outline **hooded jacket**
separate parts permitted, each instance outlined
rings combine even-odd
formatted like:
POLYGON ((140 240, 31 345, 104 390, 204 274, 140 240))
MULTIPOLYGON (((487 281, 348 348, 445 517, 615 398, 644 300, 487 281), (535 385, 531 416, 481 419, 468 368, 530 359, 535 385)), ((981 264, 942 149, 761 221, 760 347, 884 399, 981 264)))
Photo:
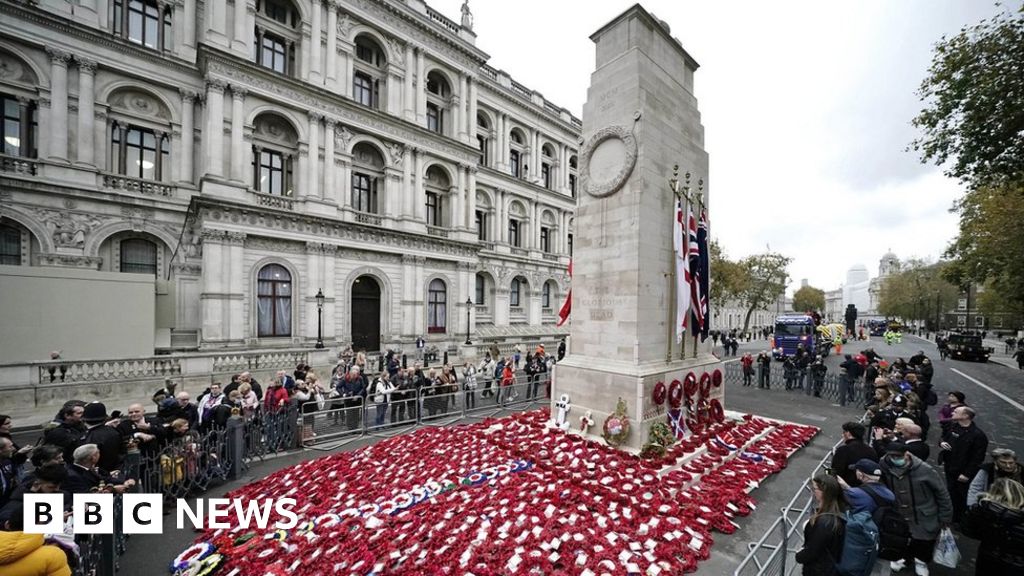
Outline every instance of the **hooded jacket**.
POLYGON ((883 482, 895 493, 897 506, 905 520, 910 524, 912 538, 920 540, 935 540, 939 534, 942 526, 951 523, 953 518, 952 503, 944 480, 935 469, 912 454, 908 454, 908 466, 897 470, 892 466, 888 458, 880 460, 883 482))

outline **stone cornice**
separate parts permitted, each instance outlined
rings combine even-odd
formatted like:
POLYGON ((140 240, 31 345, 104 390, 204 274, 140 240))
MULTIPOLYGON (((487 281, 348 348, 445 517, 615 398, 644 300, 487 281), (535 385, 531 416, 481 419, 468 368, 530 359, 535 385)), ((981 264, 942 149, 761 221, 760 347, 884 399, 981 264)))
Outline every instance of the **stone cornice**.
POLYGON ((516 177, 491 167, 479 166, 477 176, 477 186, 493 187, 489 182, 480 180, 483 175, 492 178, 496 178, 502 181, 502 185, 496 187, 514 195, 537 201, 545 200, 551 202, 566 203, 570 206, 547 204, 553 207, 575 212, 576 206, 576 199, 570 196, 566 196, 560 193, 516 177), (524 188, 534 195, 515 194, 516 188, 524 188))
MULTIPOLYGON (((7 2, 0 2, 0 15, 8 15, 31 22, 46 28, 54 33, 54 38, 63 35, 116 51, 127 57, 138 58, 165 67, 170 67, 181 73, 195 74, 195 67, 175 57, 164 55, 157 51, 141 48, 112 34, 80 24, 68 19, 34 7, 7 2)), ((37 37, 27 34, 20 39, 27 44, 43 47, 44 43, 37 37)), ((161 73, 166 71, 162 68, 161 73)))
MULTIPOLYGON (((419 235, 345 222, 309 214, 295 214, 263 209, 254 205, 196 197, 194 203, 198 219, 204 227, 222 225, 230 226, 243 226, 249 236, 258 236, 262 230, 269 236, 273 232, 291 232, 313 236, 324 243, 371 250, 376 246, 382 251, 407 253, 419 251, 432 257, 446 256, 450 259, 476 259, 479 247, 474 244, 424 235, 419 235)), ((296 246, 304 250, 304 244, 296 242, 296 246)))
POLYGON ((474 46, 435 27, 428 17, 398 2, 388 2, 380 0, 354 0, 346 3, 343 9, 352 12, 363 20, 374 21, 378 26, 382 24, 390 26, 405 41, 420 45, 435 53, 455 61, 466 68, 474 70, 489 60, 489 55, 474 46))
POLYGON ((294 107, 298 105, 308 110, 317 110, 350 126, 386 139, 420 147, 438 156, 454 162, 475 162, 480 153, 476 148, 439 135, 404 119, 360 106, 341 96, 293 78, 280 75, 257 66, 253 63, 218 51, 214 51, 204 46, 201 50, 201 58, 207 77, 216 76, 233 85, 237 83, 247 87, 251 93, 259 93, 282 100, 281 105, 294 107))

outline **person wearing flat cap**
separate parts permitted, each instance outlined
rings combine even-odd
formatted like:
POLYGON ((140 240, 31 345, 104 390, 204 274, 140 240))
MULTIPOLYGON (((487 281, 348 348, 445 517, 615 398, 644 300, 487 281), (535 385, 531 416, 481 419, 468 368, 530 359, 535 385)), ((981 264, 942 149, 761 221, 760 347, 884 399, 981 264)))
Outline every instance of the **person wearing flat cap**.
POLYGON ((872 515, 880 505, 880 501, 892 506, 895 502, 895 495, 890 489, 880 482, 882 473, 879 464, 870 458, 862 458, 847 468, 854 473, 859 484, 857 487, 850 487, 841 478, 840 483, 844 489, 844 496, 854 513, 864 511, 872 515))

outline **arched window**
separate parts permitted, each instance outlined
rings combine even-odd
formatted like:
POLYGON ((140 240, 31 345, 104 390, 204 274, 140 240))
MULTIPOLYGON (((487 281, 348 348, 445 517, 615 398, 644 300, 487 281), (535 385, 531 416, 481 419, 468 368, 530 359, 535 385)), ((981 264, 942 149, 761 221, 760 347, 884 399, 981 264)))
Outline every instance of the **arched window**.
POLYGON ((4 225, 0 225, 0 265, 22 265, 22 234, 20 230, 11 226, 4 225))
POLYGON ((359 104, 376 109, 380 109, 381 97, 381 88, 386 80, 386 56, 384 51, 372 37, 366 34, 359 34, 355 40, 355 56, 353 76, 353 99, 359 104))
POLYGON ((485 113, 478 112, 476 120, 477 124, 477 144, 479 152, 478 163, 483 166, 490 166, 490 152, 489 148, 490 144, 491 128, 489 119, 485 113))
POLYGON ((552 288, 552 284, 549 280, 549 282, 545 282, 542 288, 542 308, 546 309, 551 307, 552 288))
POLYGON ((427 76, 426 90, 427 102, 426 111, 427 129, 440 134, 444 134, 446 129, 448 108, 451 95, 451 87, 443 74, 435 70, 430 72, 427 76))
POLYGON ((542 148, 542 152, 541 175, 543 188, 552 189, 554 181, 554 152, 551 146, 546 143, 542 148))
POLYGON ((3 136, 3 140, 0 144, 0 153, 10 156, 30 158, 36 156, 35 145, 36 123, 36 102, 26 99, 21 99, 5 94, 0 94, 0 130, 3 136))
POLYGON ((291 335, 291 320, 292 316, 291 301, 292 290, 290 273, 282 266, 275 264, 271 264, 263 267, 258 273, 257 302, 258 337, 282 337, 291 335))
POLYGON ((114 0, 113 5, 112 23, 114 34, 119 36, 133 43, 157 50, 168 50, 173 46, 172 23, 172 9, 173 3, 162 3, 155 0, 114 0))
POLYGON ((430 282, 428 290, 427 318, 428 333, 446 333, 446 304, 447 300, 445 283, 439 279, 435 279, 430 282))
POLYGON ((256 59, 256 64, 280 73, 295 76, 295 57, 299 35, 299 19, 298 12, 288 0, 256 0, 256 23, 254 39, 256 59))
POLYGON ((510 288, 509 297, 510 307, 519 307, 521 300, 521 283, 518 277, 512 280, 510 288))
POLYGON ((146 180, 167 181, 170 175, 170 149, 169 134, 122 122, 114 121, 111 127, 111 154, 113 171, 119 174, 146 180))
POLYGON ((254 121, 253 142, 253 189, 262 193, 289 197, 293 195, 294 185, 293 166, 297 151, 298 137, 291 123, 277 114, 266 113, 258 116, 254 121))
POLYGON ((486 305, 486 280, 484 276, 478 273, 475 277, 475 305, 482 306, 486 305))
POLYGON ((575 197, 577 188, 577 156, 573 155, 569 159, 569 182, 570 192, 573 197, 575 197))
POLYGON ((351 204, 353 209, 358 212, 373 214, 378 214, 380 206, 378 199, 378 191, 384 175, 384 158, 378 149, 370 143, 360 142, 353 147, 353 162, 351 180, 351 204))
POLYGON ((156 243, 140 238, 131 238, 120 241, 120 273, 135 273, 156 275, 158 271, 157 248, 156 243))
POLYGON ((525 233, 524 224, 527 218, 525 210, 519 202, 513 202, 509 205, 508 212, 509 218, 507 223, 508 227, 508 245, 519 248, 523 247, 523 240, 526 235, 525 233))
POLYGON ((451 185, 448 175, 443 169, 437 166, 431 166, 426 173, 425 191, 426 201, 426 217, 428 226, 441 227, 446 226, 445 210, 451 185))
POLYGON ((515 177, 525 177, 525 172, 522 165, 522 159, 524 151, 524 137, 518 129, 513 129, 510 133, 510 139, 509 162, 510 174, 515 177))

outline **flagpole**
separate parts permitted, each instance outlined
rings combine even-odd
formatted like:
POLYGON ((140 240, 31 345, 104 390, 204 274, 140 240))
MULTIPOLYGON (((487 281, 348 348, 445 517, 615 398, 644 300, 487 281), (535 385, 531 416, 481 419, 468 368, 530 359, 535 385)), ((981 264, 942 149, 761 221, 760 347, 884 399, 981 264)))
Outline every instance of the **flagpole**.
MULTIPOLYGON (((698 179, 698 190, 696 196, 697 205, 699 209, 698 216, 698 235, 701 216, 704 215, 706 208, 704 204, 703 191, 703 178, 698 179)), ((701 332, 703 332, 703 326, 709 321, 710 309, 710 294, 701 294, 708 299, 709 304, 707 314, 704 315, 701 332)), ((693 334, 694 340, 694 347, 693 358, 696 358, 698 354, 698 334, 695 330, 693 334)), ((700 307, 702 303, 698 302, 696 306, 700 307)), ((704 257, 710 258, 710 253, 704 257)), ((710 279, 707 279, 710 284, 710 279)))
MULTIPOLYGON (((676 273, 676 264, 675 241, 676 211, 677 207, 673 203, 671 220, 673 228, 671 229, 672 247, 669 253, 669 303, 668 307, 669 319, 667 323, 667 332, 666 363, 671 363, 672 357, 672 345, 675 334, 676 310, 676 284, 677 280, 676 273)), ((678 203, 678 165, 674 165, 673 176, 669 181, 673 194, 673 199, 678 203)))
MULTIPOLYGON (((688 222, 689 206, 692 202, 690 196, 690 172, 686 172, 685 177, 686 182, 681 193, 681 197, 687 204, 681 205, 683 217, 686 221, 684 224, 686 228, 684 235, 687 243, 689 242, 688 233, 688 222)), ((679 360, 686 360, 686 338, 684 334, 681 344, 679 360)), ((686 319, 686 315, 690 314, 692 320, 692 312, 688 309, 684 314, 684 320, 686 319)), ((693 329, 692 322, 690 322, 691 331, 693 329)), ((687 253, 687 262, 689 257, 687 253)), ((688 284, 688 289, 691 289, 688 284)), ((692 309, 692 300, 691 307, 692 309)))

